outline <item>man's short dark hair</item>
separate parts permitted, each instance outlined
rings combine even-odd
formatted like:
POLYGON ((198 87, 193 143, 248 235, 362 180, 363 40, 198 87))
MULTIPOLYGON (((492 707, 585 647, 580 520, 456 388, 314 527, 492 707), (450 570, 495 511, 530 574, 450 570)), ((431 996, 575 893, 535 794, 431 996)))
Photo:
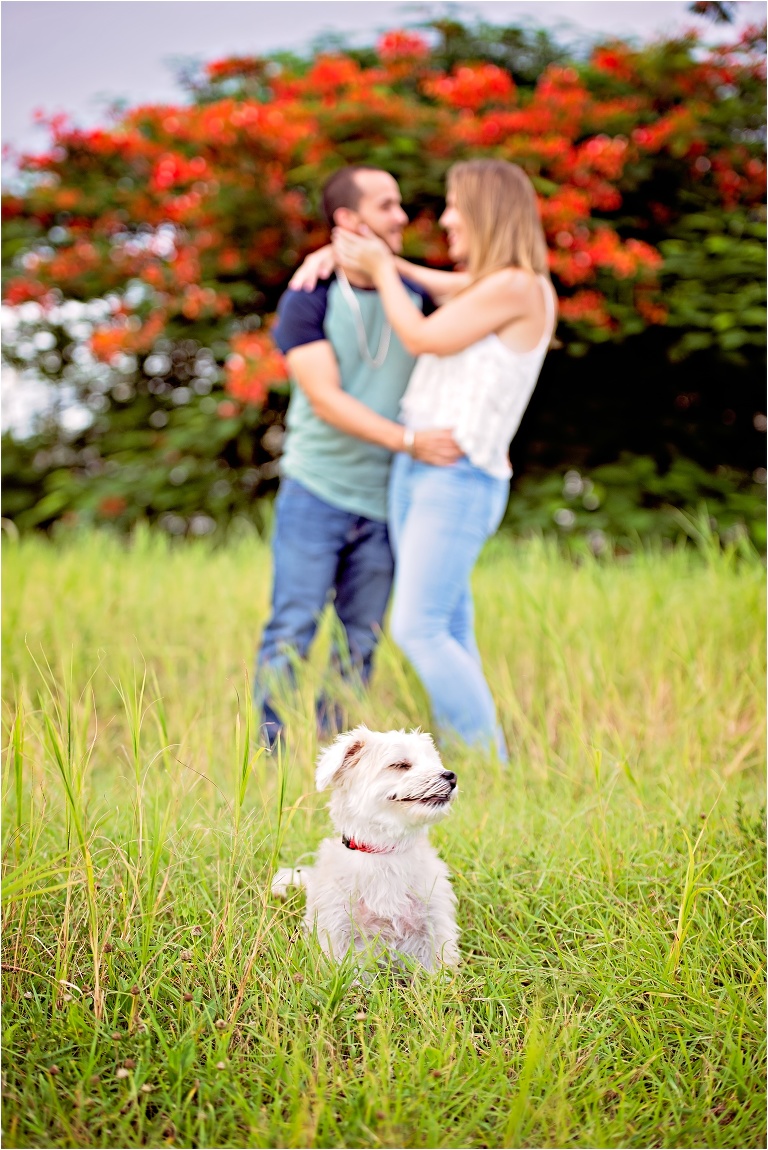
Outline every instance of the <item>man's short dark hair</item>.
POLYGON ((379 172, 383 170, 372 166, 363 164, 346 166, 336 171, 328 178, 323 187, 321 204, 323 213, 327 223, 332 227, 334 223, 334 216, 337 209, 345 207, 356 211, 363 193, 355 178, 358 172, 365 171, 379 172))

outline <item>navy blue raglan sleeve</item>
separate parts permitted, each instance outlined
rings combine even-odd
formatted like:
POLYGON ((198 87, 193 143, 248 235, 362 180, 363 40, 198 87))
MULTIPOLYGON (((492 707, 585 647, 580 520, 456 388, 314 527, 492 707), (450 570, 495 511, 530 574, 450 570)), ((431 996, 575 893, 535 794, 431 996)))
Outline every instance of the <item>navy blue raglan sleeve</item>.
POLYGON ((324 328, 329 282, 323 280, 311 292, 287 290, 278 303, 276 324, 272 331, 272 337, 283 355, 296 347, 326 339, 324 328))

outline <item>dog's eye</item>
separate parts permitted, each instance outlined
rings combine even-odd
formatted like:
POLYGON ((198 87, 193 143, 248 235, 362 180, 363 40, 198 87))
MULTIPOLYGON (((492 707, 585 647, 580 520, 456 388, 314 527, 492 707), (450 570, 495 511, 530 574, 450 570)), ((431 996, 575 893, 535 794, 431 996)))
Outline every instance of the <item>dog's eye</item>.
POLYGON ((390 769, 402 771, 411 769, 411 764, 405 761, 401 761, 390 765, 390 769))

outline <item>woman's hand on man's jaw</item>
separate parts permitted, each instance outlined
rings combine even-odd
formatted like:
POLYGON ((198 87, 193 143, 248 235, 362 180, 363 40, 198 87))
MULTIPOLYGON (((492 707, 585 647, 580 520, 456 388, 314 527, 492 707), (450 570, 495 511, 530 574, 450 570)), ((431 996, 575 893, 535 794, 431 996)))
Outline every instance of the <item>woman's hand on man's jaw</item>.
POLYGON ((388 246, 379 238, 369 231, 364 236, 343 228, 335 227, 332 232, 332 246, 337 266, 341 265, 351 270, 367 274, 373 278, 379 270, 394 259, 393 254, 388 246))

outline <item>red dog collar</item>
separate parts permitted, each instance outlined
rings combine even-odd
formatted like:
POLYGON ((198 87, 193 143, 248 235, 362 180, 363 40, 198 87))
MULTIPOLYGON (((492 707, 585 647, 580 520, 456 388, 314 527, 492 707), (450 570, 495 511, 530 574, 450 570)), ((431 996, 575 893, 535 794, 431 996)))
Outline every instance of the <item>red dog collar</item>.
POLYGON ((354 839, 343 835, 342 838, 343 845, 348 849, 365 853, 391 853, 395 850, 395 846, 387 847, 378 847, 358 842, 354 839))

